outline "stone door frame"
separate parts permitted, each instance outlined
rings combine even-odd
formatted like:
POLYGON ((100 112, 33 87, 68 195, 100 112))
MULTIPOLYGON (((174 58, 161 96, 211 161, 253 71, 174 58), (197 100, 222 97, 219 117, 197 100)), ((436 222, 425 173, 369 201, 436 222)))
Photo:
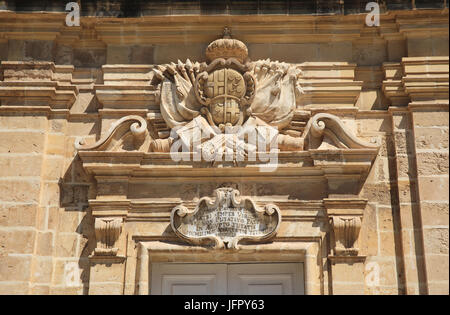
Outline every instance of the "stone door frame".
POLYGON ((270 262, 277 263, 303 263, 304 273, 304 282, 305 294, 323 294, 324 277, 323 265, 324 261, 320 255, 321 243, 320 237, 315 239, 291 241, 277 241, 272 243, 244 246, 241 250, 234 251, 219 249, 208 249, 204 247, 172 243, 160 241, 138 241, 138 250, 135 281, 136 287, 136 294, 141 295, 146 295, 151 294, 150 290, 151 278, 151 264, 156 262, 191 263, 230 263, 234 262, 245 263, 266 263, 270 262))

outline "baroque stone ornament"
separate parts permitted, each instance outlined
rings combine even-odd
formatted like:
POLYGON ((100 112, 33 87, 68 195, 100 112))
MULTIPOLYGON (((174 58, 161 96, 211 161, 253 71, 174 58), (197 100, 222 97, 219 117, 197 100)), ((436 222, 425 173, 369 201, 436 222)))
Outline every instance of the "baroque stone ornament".
MULTIPOLYGON (((170 145, 180 138, 184 147, 190 148, 191 152, 197 150, 193 146, 193 142, 205 143, 209 141, 208 145, 215 143, 214 151, 218 152, 227 146, 223 132, 240 137, 239 133, 259 133, 264 127, 271 136, 266 142, 276 144, 281 150, 299 151, 303 149, 303 139, 289 135, 288 129, 296 108, 297 78, 300 72, 296 65, 267 60, 252 62, 248 59, 248 50, 244 43, 236 39, 232 39, 229 31, 226 27, 223 37, 212 42, 206 49, 207 64, 190 61, 159 65, 153 69, 155 83, 160 89, 160 109, 163 120, 171 132, 163 138, 154 139, 150 147, 155 152, 168 152, 170 145)), ((155 129, 159 130, 156 122, 155 129)))
POLYGON ((361 229, 364 212, 367 203, 367 199, 342 199, 324 198, 324 205, 327 210, 330 221, 331 232, 331 242, 334 256, 339 257, 357 257, 359 252, 358 243, 359 234, 361 229))
POLYGON ((197 75, 195 82, 195 90, 198 101, 203 105, 201 111, 206 117, 212 126, 218 126, 223 131, 225 126, 241 126, 247 116, 248 108, 254 98, 256 81, 253 75, 249 72, 250 68, 249 64, 242 64, 247 59, 248 53, 246 46, 240 41, 235 39, 231 39, 228 28, 224 30, 224 38, 213 41, 207 48, 206 53, 207 58, 212 61, 203 72, 197 75))
POLYGON ((305 146, 309 149, 315 149, 320 148, 323 143, 324 145, 324 139, 333 144, 335 147, 343 149, 349 148, 349 149, 378 148, 378 144, 364 142, 357 138, 350 132, 346 128, 341 120, 337 116, 326 113, 320 113, 315 115, 309 120, 304 132, 305 146))
POLYGON ((355 246, 361 227, 361 218, 357 216, 334 216, 333 219, 333 226, 334 230, 335 244, 334 251, 336 256, 356 256, 360 250, 355 246))
POLYGON ((113 123, 104 136, 96 142, 92 144, 85 143, 85 139, 81 138, 76 139, 75 144, 75 149, 82 151, 94 150, 103 151, 113 151, 121 149, 126 151, 137 150, 144 145, 144 143, 148 138, 147 124, 145 119, 136 115, 129 115, 122 118, 113 123))
POLYGON ((108 217, 103 218, 95 218, 95 233, 97 245, 94 251, 96 256, 116 256, 118 252, 118 247, 115 246, 121 232, 123 218, 108 217))
POLYGON ((216 248, 224 248, 239 249, 238 243, 242 241, 253 242, 261 242, 266 241, 275 236, 279 228, 281 221, 281 214, 279 208, 273 204, 268 204, 262 209, 256 206, 254 202, 249 198, 241 197, 238 190, 231 188, 219 188, 214 191, 215 199, 204 197, 200 199, 194 209, 190 210, 183 205, 175 206, 171 213, 171 226, 176 235, 182 239, 192 244, 212 246, 216 248))
POLYGON ((161 120, 155 116, 150 119, 150 125, 156 131, 149 148, 154 152, 199 152, 204 161, 219 161, 232 156, 231 160, 235 163, 254 155, 255 152, 301 151, 315 149, 334 148, 349 149, 376 148, 376 145, 359 141, 345 126, 336 115, 318 113, 311 117, 311 112, 302 111, 297 108, 297 101, 304 92, 300 84, 302 73, 299 65, 291 64, 268 59, 252 61, 248 58, 248 50, 243 42, 231 38, 230 31, 226 27, 223 37, 212 42, 206 49, 207 62, 200 63, 190 61, 159 65, 153 68, 154 78, 153 84, 159 88, 161 120), (266 143, 267 147, 261 146, 256 147, 256 143, 266 143))
POLYGON ((196 81, 196 95, 198 99, 204 106, 201 110, 206 116, 210 124, 218 126, 222 130, 227 126, 242 125, 245 117, 247 108, 251 101, 254 95, 255 85, 255 80, 249 72, 242 73, 231 68, 222 68, 227 65, 231 66, 235 64, 237 69, 243 66, 233 59, 217 59, 205 72, 199 74, 196 81))
POLYGON ((235 39, 231 39, 231 30, 227 27, 225 27, 223 33, 223 39, 218 39, 209 44, 206 50, 206 56, 209 61, 212 61, 218 58, 234 58, 241 63, 245 62, 248 56, 248 50, 245 44, 240 41, 235 39))

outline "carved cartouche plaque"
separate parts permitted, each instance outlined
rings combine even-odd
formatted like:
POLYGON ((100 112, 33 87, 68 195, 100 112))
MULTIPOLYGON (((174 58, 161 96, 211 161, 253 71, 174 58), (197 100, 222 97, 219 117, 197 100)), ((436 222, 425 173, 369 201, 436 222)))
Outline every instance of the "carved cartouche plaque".
POLYGON ((224 247, 237 249, 239 241, 259 242, 266 241, 275 235, 281 222, 281 216, 279 208, 276 205, 268 204, 262 209, 256 206, 254 202, 249 198, 240 198, 240 194, 238 190, 231 188, 219 188, 214 191, 215 196, 214 200, 208 197, 201 198, 194 210, 190 210, 181 204, 172 210, 171 217, 171 226, 177 236, 190 243, 198 245, 212 245, 217 248, 224 248, 224 247))

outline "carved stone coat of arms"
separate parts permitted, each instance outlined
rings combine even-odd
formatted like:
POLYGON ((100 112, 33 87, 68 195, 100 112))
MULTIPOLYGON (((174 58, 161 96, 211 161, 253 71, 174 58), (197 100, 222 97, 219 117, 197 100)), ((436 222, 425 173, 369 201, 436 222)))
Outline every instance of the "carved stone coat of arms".
MULTIPOLYGON (((240 41, 231 38, 228 33, 223 38, 213 41, 206 49, 207 63, 202 63, 187 61, 158 66, 154 71, 161 85, 161 114, 168 127, 173 130, 169 138, 156 140, 152 145, 154 151, 167 152, 176 138, 182 139, 183 146, 194 150, 203 147, 205 142, 214 139, 207 144, 217 149, 218 146, 229 146, 230 141, 225 140, 223 133, 233 134, 242 139, 241 143, 244 147, 249 141, 243 139, 243 134, 255 131, 257 139, 262 138, 268 145, 275 143, 285 149, 298 150, 303 149, 303 139, 278 132, 289 124, 293 116, 295 107, 295 83, 298 70, 292 65, 268 60, 256 62, 249 62, 247 46, 240 41), (200 139, 194 139, 194 135, 199 135, 200 139), (266 128, 263 133, 259 127, 266 128), (195 140, 201 145, 195 146, 195 140)), ((250 150, 246 146, 245 151, 250 150)))
POLYGON ((94 144, 85 144, 83 139, 76 143, 76 148, 80 150, 89 150, 109 147, 126 133, 132 138, 125 136, 117 145, 130 138, 132 142, 131 146, 140 150, 145 147, 151 152, 186 152, 190 153, 201 152, 202 160, 210 161, 220 156, 232 156, 231 161, 250 156, 252 152, 300 151, 327 147, 348 149, 369 148, 377 148, 378 145, 361 141, 348 130, 337 116, 327 113, 318 113, 311 117, 311 112, 297 110, 297 100, 303 91, 298 79, 302 74, 299 65, 276 61, 264 60, 251 61, 248 57, 248 49, 244 43, 231 37, 229 32, 226 28, 223 38, 218 39, 209 44, 205 53, 208 62, 179 61, 174 63, 153 66, 151 85, 156 89, 155 96, 159 105, 160 115, 148 115, 146 120, 141 117, 132 115, 124 117, 112 125, 106 135, 94 144), (146 130, 148 121, 151 129, 146 130))
MULTIPOLYGON (((111 161, 123 155, 114 155, 115 151, 138 151, 143 154, 127 154, 127 164, 121 164, 120 172, 132 172, 136 166, 143 172, 154 172, 151 163, 164 163, 158 168, 171 170, 175 174, 182 170, 205 172, 205 161, 218 161, 216 156, 231 156, 230 162, 245 161, 241 165, 234 163, 243 172, 249 164, 251 153, 264 151, 270 153, 284 151, 284 165, 307 158, 312 160, 316 171, 327 171, 329 190, 340 186, 334 184, 346 171, 357 172, 357 178, 364 175, 359 169, 368 170, 378 149, 378 144, 365 142, 355 137, 338 117, 330 113, 299 110, 296 99, 303 91, 297 80, 302 75, 299 65, 267 60, 249 61, 247 46, 227 33, 224 37, 213 41, 206 49, 207 62, 200 63, 189 61, 153 66, 151 86, 160 112, 147 113, 146 118, 136 115, 123 117, 115 122, 99 141, 89 145, 82 140, 76 142, 76 148, 82 151, 106 151, 107 166, 101 169, 101 179, 109 170, 111 161), (194 154, 201 151, 201 162, 182 169, 172 153, 183 156, 183 153, 194 154), (137 163, 144 155, 146 159, 145 168, 137 163), (309 154, 288 154, 293 151, 309 151, 309 154)), ((189 243, 224 248, 238 248, 238 244, 267 241, 271 240, 276 234, 281 222, 281 212, 275 204, 267 204, 260 209, 250 197, 240 198, 238 191, 231 188, 215 189, 215 198, 202 197, 193 210, 182 204, 175 206, 171 213, 171 227, 178 237, 189 243)), ((337 252, 355 254, 354 244, 360 227, 360 220, 353 215, 349 217, 341 214, 338 208, 335 217, 337 252)), ((95 218, 99 243, 96 253, 100 255, 113 255, 117 252, 115 244, 122 221, 104 217, 95 218)), ((98 152, 83 155, 89 162, 92 157, 99 158, 98 152)), ((248 167, 246 171, 264 180, 264 176, 254 174, 255 168, 248 167)), ((89 165, 95 169, 100 163, 96 162, 89 165)), ((278 175, 286 176, 286 167, 278 175)))

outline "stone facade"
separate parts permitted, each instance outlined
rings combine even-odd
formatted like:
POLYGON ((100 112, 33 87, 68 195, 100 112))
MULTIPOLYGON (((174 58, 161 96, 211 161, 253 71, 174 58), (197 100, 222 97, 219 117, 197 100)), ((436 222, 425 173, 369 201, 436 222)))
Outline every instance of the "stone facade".
POLYGON ((385 6, 378 27, 367 27, 364 14, 309 15, 292 11, 287 15, 203 15, 195 11, 191 16, 169 13, 132 18, 82 16, 80 26, 67 27, 63 12, 20 13, 6 10, 0 12, 0 294, 151 294, 148 269, 152 262, 304 262, 306 294, 449 294, 448 227, 449 223, 448 118, 448 8, 420 9, 420 0, 415 10, 401 6, 396 12, 385 6), (259 162, 243 161, 174 161, 169 151, 174 125, 190 126, 201 118, 204 127, 222 123, 249 125, 251 120, 261 119, 265 126, 279 127, 276 171, 261 173, 259 162), (223 190, 232 194, 228 207, 244 207, 247 215, 277 215, 266 234, 241 239, 215 238, 215 247, 178 228, 176 214, 185 215, 224 199, 223 190), (170 112, 170 99, 192 111, 198 102, 188 94, 200 84, 194 75, 196 65, 214 77, 213 63, 223 57, 218 69, 233 78, 240 76, 246 80, 249 111, 243 110, 245 102, 237 105, 243 120, 209 119, 200 109, 190 118, 190 111, 170 112), (283 98, 268 113, 265 100, 283 98), (255 91, 249 91, 251 78, 255 80, 255 91), (187 91, 179 90, 181 85, 189 81, 187 91), (240 42, 234 46, 226 42, 232 38, 240 42))

